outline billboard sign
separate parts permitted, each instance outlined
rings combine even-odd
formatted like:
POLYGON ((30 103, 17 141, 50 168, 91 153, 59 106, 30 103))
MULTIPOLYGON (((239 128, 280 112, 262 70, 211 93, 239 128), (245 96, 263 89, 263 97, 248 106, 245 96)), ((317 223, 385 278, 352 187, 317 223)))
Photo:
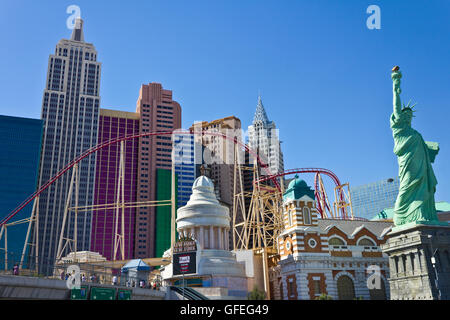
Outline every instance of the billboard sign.
POLYGON ((182 238, 177 241, 174 245, 173 250, 173 275, 177 275, 194 274, 197 272, 196 267, 196 253, 197 247, 195 239, 189 238, 182 238))
POLYGON ((173 255, 173 275, 179 275, 194 274, 197 272, 196 269, 196 252, 194 251, 195 252, 178 253, 173 255))

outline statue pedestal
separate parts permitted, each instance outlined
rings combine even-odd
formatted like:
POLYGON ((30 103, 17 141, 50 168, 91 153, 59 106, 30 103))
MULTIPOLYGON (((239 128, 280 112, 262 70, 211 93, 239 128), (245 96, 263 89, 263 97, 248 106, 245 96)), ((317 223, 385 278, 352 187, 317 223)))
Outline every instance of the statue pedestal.
POLYGON ((435 299, 450 300, 450 226, 440 225, 413 224, 408 226, 394 228, 389 234, 389 238, 385 244, 381 246, 383 252, 389 256, 390 274, 389 282, 390 286, 390 295, 392 300, 428 299, 427 300, 435 299))

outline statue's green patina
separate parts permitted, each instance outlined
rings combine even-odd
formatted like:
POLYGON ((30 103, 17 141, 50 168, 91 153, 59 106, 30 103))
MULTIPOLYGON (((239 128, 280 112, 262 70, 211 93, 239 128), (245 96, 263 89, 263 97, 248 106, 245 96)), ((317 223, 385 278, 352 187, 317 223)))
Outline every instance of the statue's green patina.
POLYGON ((420 133, 415 130, 411 127, 411 123, 413 116, 413 106, 407 105, 402 107, 400 96, 401 91, 400 86, 400 80, 402 75, 398 67, 394 67, 392 71, 391 77, 393 81, 393 113, 390 119, 390 125, 393 133, 394 143, 394 152, 398 158, 400 187, 398 196, 396 200, 394 214, 394 223, 396 227, 419 224, 443 225, 438 220, 435 205, 434 194, 436 190, 437 180, 434 174, 431 164, 434 160, 439 150, 438 143, 429 142, 425 142, 420 133))

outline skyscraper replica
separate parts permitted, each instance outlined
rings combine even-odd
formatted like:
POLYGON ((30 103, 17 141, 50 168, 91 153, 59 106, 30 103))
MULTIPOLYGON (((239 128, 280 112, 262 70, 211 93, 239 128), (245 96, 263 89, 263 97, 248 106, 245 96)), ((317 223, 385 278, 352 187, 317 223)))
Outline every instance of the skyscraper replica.
POLYGON ((175 153, 175 171, 177 178, 177 207, 182 207, 188 202, 192 193, 192 185, 195 179, 195 173, 194 150, 195 148, 193 135, 180 134, 174 133, 173 138, 175 153))
POLYGON ((248 126, 248 131, 249 139, 248 144, 251 149, 257 152, 262 161, 267 164, 271 174, 276 174, 284 171, 284 166, 283 153, 282 153, 277 129, 274 122, 269 120, 263 105, 261 97, 259 95, 257 106, 252 125, 248 126))
MULTIPOLYGON (((97 151, 96 175, 94 199, 94 204, 99 206, 117 202, 117 193, 121 152, 121 144, 117 143, 97 151)), ((91 251, 99 253, 109 260, 121 259, 121 255, 116 253, 114 258, 114 246, 116 223, 115 219, 116 209, 101 209, 97 208, 92 215, 91 251)), ((138 113, 112 110, 100 108, 98 143, 100 144, 119 137, 137 135, 140 129, 140 119, 138 113)), ((139 139, 133 139, 124 142, 123 158, 125 162, 124 177, 124 203, 136 202, 138 179, 137 171, 138 165, 139 139)), ((124 259, 134 258, 135 226, 135 219, 138 208, 129 207, 124 209, 124 259)), ((118 222, 117 231, 121 233, 122 224, 118 222)))
MULTIPOLYGON (((39 119, 35 119, 0 115, 0 149, 0 181, 5 182, 0 185, 0 219, 5 218, 5 215, 10 212, 30 194, 34 192, 36 184, 39 165, 39 159, 41 144, 43 125, 43 121, 39 119)), ((20 261, 22 250, 27 229, 26 224, 20 224, 8 229, 8 261, 10 261, 8 268, 12 268, 13 263, 20 261)), ((31 207, 26 207, 21 213, 21 217, 26 217, 31 215, 31 207)))
MULTIPOLYGON (((97 144, 98 126, 100 99, 100 85, 101 63, 97 61, 97 52, 93 44, 85 42, 83 31, 83 20, 78 18, 76 22, 70 39, 62 39, 57 43, 55 53, 50 55, 48 65, 47 77, 43 97, 41 118, 44 122, 44 129, 38 182, 38 186, 45 184, 50 178, 54 176, 69 162, 84 151, 97 144)), ((68 173, 41 194, 39 202, 40 217, 39 222, 39 253, 42 272, 49 272, 55 258, 58 247, 59 230, 61 230, 62 218, 71 177, 68 173)), ((80 183, 78 199, 78 206, 87 206, 93 204, 96 159, 97 155, 93 154, 80 162, 78 168, 80 183)), ((89 250, 91 229, 91 211, 79 216, 77 250, 89 250)), ((67 226, 68 236, 73 239, 73 229, 74 220, 69 220, 67 226)))
POLYGON ((207 174, 213 181, 217 198, 224 203, 231 207, 233 203, 233 190, 235 146, 233 142, 218 135, 223 134, 229 137, 235 137, 238 141, 242 141, 241 120, 234 116, 231 116, 220 119, 214 120, 210 122, 205 121, 196 123, 190 127, 191 132, 195 133, 194 137, 195 149, 195 165, 203 164, 208 170, 207 174), (205 134, 207 132, 217 135, 205 134))
MULTIPOLYGON (((191 136, 182 134, 169 135, 147 136, 124 141, 124 202, 129 203, 147 201, 166 201, 171 199, 172 144, 175 140, 176 148, 182 150, 182 154, 174 154, 177 160, 175 165, 176 183, 176 196, 178 195, 178 206, 184 205, 189 200, 191 186, 194 180, 193 147, 193 140, 191 136)), ((172 100, 172 91, 163 89, 159 82, 141 86, 136 112, 127 112, 104 109, 100 109, 98 143, 103 143, 116 138, 144 134, 156 131, 171 132, 181 126, 181 109, 178 103, 172 100)), ((159 256, 170 246, 171 205, 152 207, 138 207, 132 206, 124 209, 123 258, 128 259, 136 257, 145 258, 159 256)), ((121 145, 117 143, 97 151, 97 161, 95 191, 95 205, 111 204, 117 201, 118 172, 121 153, 121 145)), ((115 232, 122 233, 121 226, 114 217, 116 209, 97 209, 93 214, 91 240, 91 250, 100 253, 109 260, 122 259, 122 251, 114 250, 115 232)))
MULTIPOLYGON (((155 131, 162 131, 166 132, 181 128, 181 105, 172 99, 172 91, 164 89, 160 83, 150 83, 141 86, 140 93, 137 103, 136 111, 139 115, 141 120, 140 129, 140 133, 145 133, 155 131)), ((138 160, 138 175, 139 179, 137 191, 138 192, 137 201, 151 201, 156 200, 156 189, 157 185, 156 176, 158 169, 172 170, 172 135, 143 136, 140 141, 138 160)), ((143 207, 138 210, 136 221, 135 252, 135 257, 140 258, 155 257, 155 243, 157 236, 156 232, 155 207, 143 207)), ((167 230, 159 230, 160 234, 166 237, 170 234, 170 228, 167 230)), ((170 184, 170 179, 166 182, 170 184)))

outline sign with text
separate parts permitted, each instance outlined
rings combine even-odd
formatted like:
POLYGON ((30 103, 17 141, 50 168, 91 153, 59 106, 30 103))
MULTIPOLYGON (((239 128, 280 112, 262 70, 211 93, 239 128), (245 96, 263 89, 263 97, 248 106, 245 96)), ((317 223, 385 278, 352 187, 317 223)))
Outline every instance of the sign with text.
POLYGON ((173 275, 191 274, 195 274, 196 272, 196 252, 194 251, 195 252, 175 253, 173 256, 173 275))
POLYGON ((190 252, 195 251, 197 250, 196 245, 196 241, 192 239, 187 239, 185 240, 180 240, 175 243, 173 248, 173 252, 174 254, 179 253, 190 252))

